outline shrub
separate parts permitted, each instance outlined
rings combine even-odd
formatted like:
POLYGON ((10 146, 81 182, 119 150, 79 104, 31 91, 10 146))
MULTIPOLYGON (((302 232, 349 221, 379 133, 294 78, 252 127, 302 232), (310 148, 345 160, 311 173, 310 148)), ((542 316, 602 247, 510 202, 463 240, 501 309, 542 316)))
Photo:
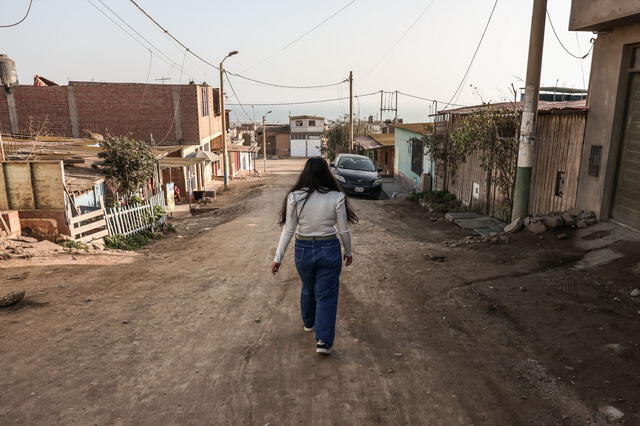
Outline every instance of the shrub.
POLYGON ((161 239, 162 236, 146 230, 128 236, 116 235, 111 235, 104 238, 106 247, 110 249, 131 250, 129 251, 136 250, 145 246, 152 240, 161 239))
POLYGON ((87 250, 88 246, 85 244, 79 241, 73 240, 67 240, 57 243, 61 246, 65 248, 71 249, 82 250, 87 250))

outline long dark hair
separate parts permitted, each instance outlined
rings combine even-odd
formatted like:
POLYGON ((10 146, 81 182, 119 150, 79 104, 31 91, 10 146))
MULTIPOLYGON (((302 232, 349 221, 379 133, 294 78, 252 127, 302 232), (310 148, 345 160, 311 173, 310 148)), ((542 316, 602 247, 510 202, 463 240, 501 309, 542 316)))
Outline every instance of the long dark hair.
MULTIPOLYGON (((298 203, 303 202, 301 211, 312 193, 316 191, 322 193, 326 193, 332 191, 342 192, 327 163, 322 157, 310 157, 307 161, 296 183, 288 192, 283 201, 278 223, 283 226, 286 221, 287 205, 287 201, 289 194, 295 191, 302 191, 307 194, 296 202, 296 212, 297 212, 298 203)), ((348 200, 345 196, 345 204, 348 222, 353 224, 358 222, 358 218, 348 200)))

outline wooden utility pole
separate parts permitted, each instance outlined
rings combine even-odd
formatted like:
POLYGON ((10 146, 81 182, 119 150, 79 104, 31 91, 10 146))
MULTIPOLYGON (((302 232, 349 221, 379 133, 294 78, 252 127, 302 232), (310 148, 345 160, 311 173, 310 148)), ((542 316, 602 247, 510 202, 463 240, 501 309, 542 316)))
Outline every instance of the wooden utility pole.
POLYGON ((262 117, 262 129, 263 137, 263 155, 264 173, 268 172, 267 171, 267 161, 266 140, 266 132, 267 134, 266 125, 266 116, 272 112, 273 111, 269 111, 264 115, 262 117))
POLYGON ((534 0, 531 27, 524 100, 520 132, 517 168, 513 202, 512 220, 526 217, 529 213, 529 201, 533 161, 535 136, 543 50, 547 0, 534 0))
POLYGON ((354 148, 354 139, 353 116, 353 73, 354 72, 350 71, 349 76, 349 89, 350 93, 349 114, 349 152, 352 153, 354 148))

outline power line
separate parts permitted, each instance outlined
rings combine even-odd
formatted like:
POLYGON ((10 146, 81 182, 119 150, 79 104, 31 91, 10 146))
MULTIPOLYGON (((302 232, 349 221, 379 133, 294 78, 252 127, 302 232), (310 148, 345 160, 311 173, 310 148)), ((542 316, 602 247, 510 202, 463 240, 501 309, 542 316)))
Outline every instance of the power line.
POLYGON ((566 53, 573 57, 577 59, 585 59, 591 52, 593 47, 593 43, 587 53, 582 56, 579 56, 574 54, 567 49, 560 39, 556 31, 552 21, 549 13, 546 9, 546 14, 552 29, 554 35, 560 45, 564 50, 566 53))
POLYGON ((0 25, 0 28, 7 28, 16 26, 25 21, 29 14, 32 6, 33 0, 30 0, 29 3, 28 8, 23 18, 16 22, 12 24, 4 25, 0 25))
POLYGON ((244 72, 254 68, 259 65, 265 62, 275 56, 300 40, 309 34, 314 31, 328 21, 354 3, 357 0, 352 0, 344 6, 335 12, 330 15, 319 23, 307 31, 272 54, 261 60, 243 71, 244 72))
MULTIPOLYGON (((347 97, 343 97, 327 99, 307 101, 290 102, 272 103, 246 103, 243 105, 254 106, 279 106, 294 105, 311 104, 331 102, 344 100, 349 99, 348 95, 347 97)), ((361 97, 365 97, 379 94, 381 92, 378 91, 369 93, 357 95, 353 96, 356 98, 361 97)), ((240 105, 231 103, 227 105, 235 106, 240 105)))
POLYGON ((427 5, 421 12, 413 22, 403 33, 400 37, 382 56, 366 74, 365 79, 372 71, 376 69, 379 65, 388 55, 403 39, 410 31, 420 20, 423 16, 428 10, 434 2, 436 0, 431 0, 427 5))
POLYGON ((125 25, 132 31, 136 34, 157 52, 171 62, 176 66, 178 65, 170 56, 166 54, 160 49, 145 37, 131 25, 127 22, 102 0, 97 1, 110 12, 125 25))
MULTIPOLYGON (((208 61, 196 53, 179 40, 157 21, 134 0, 128 0, 134 5, 150 20, 168 36, 183 48, 190 54, 204 63, 216 69, 219 69, 219 67, 208 61)), ((247 77, 237 73, 229 72, 230 75, 260 84, 281 88, 302 89, 307 89, 329 87, 341 84, 346 80, 336 83, 317 85, 301 86, 270 83, 247 77)))
MULTIPOLYGON (((409 97, 413 98, 430 102, 436 102, 445 104, 447 102, 440 100, 427 98, 398 91, 399 94, 409 97)), ((447 106, 454 106, 463 107, 467 105, 456 104, 454 103, 451 103, 447 106)))
POLYGON ((309 85, 305 86, 289 85, 285 85, 266 82, 247 77, 237 73, 229 72, 230 75, 249 81, 260 84, 279 88, 300 89, 306 89, 325 88, 339 85, 344 83, 348 81, 348 79, 343 80, 339 82, 319 85, 309 85))
MULTIPOLYGON (((114 24, 117 26, 125 33, 137 43, 147 50, 150 50, 150 48, 142 42, 131 33, 119 23, 116 21, 99 7, 91 0, 87 0, 91 5, 114 24)), ((173 61, 170 62, 161 56, 158 56, 159 59, 171 66, 177 66, 177 64, 173 61)))
POLYGON ((474 61, 476 57, 483 40, 491 21, 498 3, 498 0, 495 0, 494 4, 481 36, 477 44, 476 48, 469 64, 463 76, 463 77, 451 98, 445 107, 445 109, 451 105, 454 100, 457 100, 457 98, 461 92, 462 87, 467 78, 474 61))
POLYGON ((234 88, 227 72, 225 70, 225 76, 234 96, 236 99, 244 114, 249 120, 250 121, 252 120, 248 113, 246 111, 244 106, 241 102, 234 88))

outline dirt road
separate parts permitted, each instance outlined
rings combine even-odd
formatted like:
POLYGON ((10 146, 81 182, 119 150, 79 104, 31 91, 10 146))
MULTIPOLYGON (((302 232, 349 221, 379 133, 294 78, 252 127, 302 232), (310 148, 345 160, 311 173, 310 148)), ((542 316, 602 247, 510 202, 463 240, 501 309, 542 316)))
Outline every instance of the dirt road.
MULTIPOLYGON (((532 311, 545 312, 546 306, 537 299, 534 283, 543 282, 540 295, 557 290, 551 278, 539 278, 566 258, 514 258, 517 243, 494 252, 445 248, 439 243, 465 234, 443 221, 432 222, 405 201, 353 201, 361 220, 354 230, 354 264, 343 272, 335 353, 327 358, 315 355, 313 336, 303 332, 298 310, 299 285, 289 250, 280 274, 275 278, 268 273, 280 229, 274 225, 279 205, 301 162, 280 161, 276 173, 263 180, 237 184, 215 202, 218 210, 177 223, 178 236, 161 241, 117 264, 71 260, 50 266, 35 264, 0 268, 1 286, 27 289, 28 301, 21 306, 0 311, 0 425, 94 424, 99 425, 266 425, 352 425, 388 424, 463 425, 576 424, 601 423, 596 407, 602 403, 570 383, 568 361, 553 361, 561 343, 537 337, 540 328, 553 330, 553 318, 530 325, 532 311), (522 316, 506 308, 500 298, 509 296, 515 304, 529 302, 534 306, 522 316), (429 261, 428 254, 444 255, 444 262, 429 261)), ((634 366, 621 394, 627 420, 637 419, 638 369, 634 366)), ((626 336, 625 326, 611 332, 626 336)))

